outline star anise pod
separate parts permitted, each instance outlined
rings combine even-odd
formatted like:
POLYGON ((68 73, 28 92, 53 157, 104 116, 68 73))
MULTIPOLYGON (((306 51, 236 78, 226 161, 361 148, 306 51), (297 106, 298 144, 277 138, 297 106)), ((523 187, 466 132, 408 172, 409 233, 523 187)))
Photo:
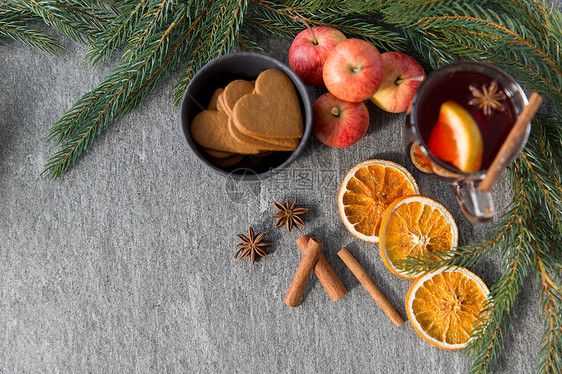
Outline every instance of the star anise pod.
POLYGON ((257 254, 262 257, 267 257, 267 253, 261 248, 272 244, 273 243, 264 239, 266 232, 261 232, 256 236, 251 226, 248 226, 248 237, 241 234, 236 235, 243 242, 237 245, 238 250, 233 257, 235 262, 240 252, 242 252, 239 259, 242 259, 250 255, 250 261, 253 265, 257 254))
POLYGON ((302 232, 298 226, 304 227, 305 225, 301 218, 298 216, 305 214, 310 209, 304 208, 297 208, 296 205, 297 201, 296 198, 290 206, 287 198, 284 205, 276 201, 272 201, 274 205, 278 212, 270 217, 279 218, 274 228, 277 228, 283 225, 286 225, 287 231, 290 232, 294 226, 302 235, 302 232))
POLYGON ((489 87, 482 85, 481 90, 472 85, 469 86, 469 89, 474 97, 469 101, 469 105, 475 105, 483 111, 484 115, 489 116, 492 110, 504 111, 504 106, 500 101, 505 100, 506 96, 502 91, 498 91, 497 81, 493 80, 489 86, 489 87))

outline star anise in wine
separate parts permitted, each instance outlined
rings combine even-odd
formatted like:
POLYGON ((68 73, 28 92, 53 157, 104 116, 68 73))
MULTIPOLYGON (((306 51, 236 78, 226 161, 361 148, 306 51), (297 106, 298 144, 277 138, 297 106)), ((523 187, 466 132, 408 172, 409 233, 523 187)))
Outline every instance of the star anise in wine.
POLYGON ((470 84, 469 89, 474 97, 469 101, 469 105, 475 105, 483 111, 484 115, 489 116, 493 110, 504 111, 504 105, 500 102, 506 99, 505 95, 502 91, 498 91, 498 84, 496 80, 493 80, 489 86, 482 85, 480 90, 474 86, 470 84))
POLYGON ((290 206, 287 198, 284 205, 278 202, 273 201, 273 203, 278 212, 270 217, 279 218, 274 228, 277 228, 283 225, 286 225, 287 231, 290 232, 294 226, 302 235, 302 232, 298 226, 304 227, 305 225, 303 221, 299 216, 305 214, 310 209, 304 208, 300 208, 296 207, 297 200, 295 199, 290 206))
POLYGON ((249 255, 251 264, 254 264, 256 256, 256 254, 262 257, 267 257, 267 253, 263 249, 262 247, 268 246, 273 243, 264 239, 266 232, 262 232, 257 235, 254 234, 253 228, 250 225, 248 228, 248 237, 241 234, 236 235, 243 242, 237 245, 238 250, 233 257, 235 262, 240 253, 239 259, 243 259, 249 255))

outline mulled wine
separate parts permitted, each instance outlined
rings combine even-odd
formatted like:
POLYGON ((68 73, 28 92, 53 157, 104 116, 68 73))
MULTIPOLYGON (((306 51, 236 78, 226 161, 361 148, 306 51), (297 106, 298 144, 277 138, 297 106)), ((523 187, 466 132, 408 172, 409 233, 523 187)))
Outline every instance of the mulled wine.
POLYGON ((473 118, 477 124, 481 134, 483 146, 481 170, 487 169, 503 143, 517 118, 517 113, 514 103, 506 93, 504 87, 496 78, 480 72, 472 71, 453 71, 428 82, 424 87, 424 94, 420 96, 416 104, 418 108, 415 114, 415 121, 421 137, 425 144, 429 144, 432 131, 437 123, 439 118, 440 109, 443 103, 451 100, 461 105, 473 118))
MULTIPOLYGON (((493 203, 490 193, 477 189, 479 185, 517 120, 522 110, 527 104, 527 98, 520 86, 505 72, 492 65, 484 63, 468 61, 448 65, 432 72, 421 85, 416 93, 406 120, 405 133, 406 149, 413 163, 420 171, 449 180, 452 184, 455 195, 465 215, 472 221, 481 222, 490 219, 493 215, 493 203)), ((530 126, 521 137, 517 146, 519 151, 523 149, 530 131, 530 126)), ((519 152, 515 152, 507 162, 513 161, 519 152)))

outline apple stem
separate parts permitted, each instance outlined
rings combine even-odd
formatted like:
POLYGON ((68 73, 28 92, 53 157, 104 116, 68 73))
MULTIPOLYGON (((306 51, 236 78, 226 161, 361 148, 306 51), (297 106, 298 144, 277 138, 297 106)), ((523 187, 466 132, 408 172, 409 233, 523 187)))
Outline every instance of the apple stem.
POLYGON ((340 112, 339 108, 334 106, 334 107, 331 108, 331 112, 335 117, 339 117, 340 113, 340 112))
POLYGON ((294 20, 300 22, 304 24, 310 32, 312 36, 312 41, 314 45, 318 45, 318 40, 315 35, 312 29, 306 20, 302 17, 297 15, 297 16, 294 17, 294 20))
POLYGON ((398 85, 404 82, 413 80, 418 81, 423 81, 425 78, 424 74, 419 76, 411 77, 410 78, 398 79, 394 83, 398 85))

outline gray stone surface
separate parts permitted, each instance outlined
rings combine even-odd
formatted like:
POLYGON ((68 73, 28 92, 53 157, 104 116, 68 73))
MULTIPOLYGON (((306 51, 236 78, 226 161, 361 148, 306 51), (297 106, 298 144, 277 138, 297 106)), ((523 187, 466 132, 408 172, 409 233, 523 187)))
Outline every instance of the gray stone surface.
MULTIPOLYGON (((464 219, 448 185, 415 171, 402 150, 402 124, 405 116, 384 113, 370 104, 371 126, 365 139, 349 149, 331 149, 312 139, 305 153, 284 173, 265 181, 233 186, 246 197, 241 202, 221 177, 211 172, 189 152, 171 99, 174 76, 166 81, 129 115, 109 128, 70 172, 59 180, 49 181, 39 176, 53 149, 45 140, 49 129, 79 97, 100 82, 116 62, 92 69, 84 59, 85 47, 61 38, 67 50, 57 58, 11 41, 0 52, 0 372, 123 373, 167 372, 256 373, 466 373, 471 360, 460 352, 447 352, 431 346, 419 337, 408 322, 397 329, 335 254, 346 245, 405 319, 404 299, 411 282, 391 275, 379 258, 377 245, 361 242, 348 233, 337 214, 336 198, 338 186, 346 171, 358 162, 372 158, 385 158, 405 165, 415 175, 423 194, 438 200, 450 210, 458 223, 461 245, 482 238, 491 231, 491 224, 475 225, 464 219), (293 310, 282 302, 301 255, 294 243, 299 234, 274 229, 272 201, 295 197, 311 210, 305 217, 306 231, 324 241, 324 252, 350 293, 333 303, 313 275, 301 306, 293 310), (267 238, 275 242, 268 257, 251 266, 247 261, 232 262, 238 235, 250 225, 268 232, 267 238)), ((506 334, 506 348, 497 368, 498 373, 532 373, 540 337, 537 291, 531 279, 516 305, 513 327, 506 334)), ((490 286, 499 274, 500 260, 492 257, 474 269, 490 286)), ((492 191, 500 213, 504 211, 510 197, 505 174, 492 191)), ((272 55, 286 62, 289 43, 260 40, 272 55)), ((313 98, 323 91, 310 91, 313 98)))

